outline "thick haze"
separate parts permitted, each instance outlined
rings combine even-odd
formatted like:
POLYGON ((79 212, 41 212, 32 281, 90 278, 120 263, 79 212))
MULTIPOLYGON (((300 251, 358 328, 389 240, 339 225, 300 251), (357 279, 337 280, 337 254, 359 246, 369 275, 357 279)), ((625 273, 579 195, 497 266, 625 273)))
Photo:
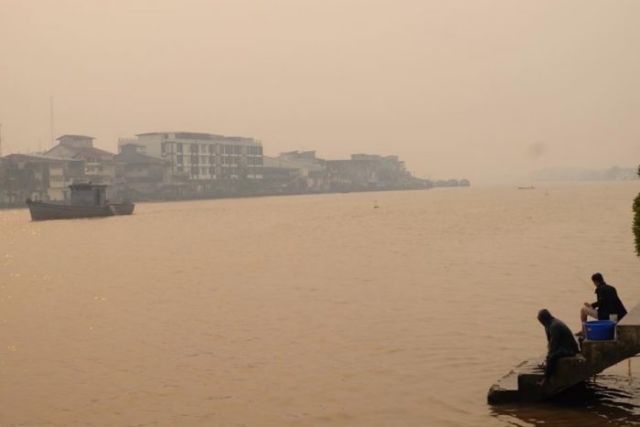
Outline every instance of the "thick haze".
POLYGON ((3 153, 32 151, 50 146, 49 98, 54 95, 56 136, 68 132, 95 136, 97 146, 115 151, 118 137, 149 131, 182 130, 249 136, 263 141, 267 155, 293 149, 316 149, 321 157, 336 158, 357 152, 400 155, 415 174, 425 177, 467 177, 480 182, 519 181, 532 170, 550 166, 598 168, 635 165, 640 159, 640 1, 577 1, 277 0, 238 0, 56 1, 0 0, 0 120, 3 136, 3 153))

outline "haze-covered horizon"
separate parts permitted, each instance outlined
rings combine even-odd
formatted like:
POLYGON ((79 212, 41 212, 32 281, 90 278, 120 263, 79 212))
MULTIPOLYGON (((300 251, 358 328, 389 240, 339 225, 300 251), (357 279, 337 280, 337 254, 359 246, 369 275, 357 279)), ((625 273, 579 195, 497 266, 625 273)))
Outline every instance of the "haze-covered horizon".
POLYGON ((98 147, 115 151, 118 138, 151 131, 179 130, 247 136, 262 140, 267 155, 294 150, 316 150, 322 158, 341 158, 357 152, 399 155, 416 175, 428 178, 466 177, 475 182, 511 182, 521 180, 535 170, 556 167, 603 169, 611 166, 634 167, 640 157, 640 84, 640 59, 637 53, 640 31, 635 22, 640 10, 639 2, 551 1, 523 2, 497 1, 419 1, 255 0, 187 1, 165 0, 109 1, 30 1, 1 0, 0 7, 0 117, 3 139, 2 153, 35 151, 51 147, 50 97, 54 97, 55 135, 74 133, 94 136, 98 147))

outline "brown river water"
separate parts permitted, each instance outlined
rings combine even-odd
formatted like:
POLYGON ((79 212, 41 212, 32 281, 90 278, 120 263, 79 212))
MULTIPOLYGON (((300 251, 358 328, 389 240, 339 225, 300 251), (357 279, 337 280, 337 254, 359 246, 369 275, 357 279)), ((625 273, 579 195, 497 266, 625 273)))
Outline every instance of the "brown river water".
POLYGON ((633 253, 631 203, 640 186, 636 183, 608 184, 555 185, 531 190, 508 188, 441 189, 425 191, 320 195, 150 204, 139 204, 133 216, 88 220, 30 222, 27 210, 0 211, 0 426, 620 426, 640 424, 640 360, 614 366, 581 391, 545 404, 491 407, 485 403, 488 387, 520 361, 546 352, 544 332, 534 317, 543 306, 576 329, 580 304, 595 298, 589 276, 598 270, 616 287, 629 309, 640 301, 640 262, 633 253))

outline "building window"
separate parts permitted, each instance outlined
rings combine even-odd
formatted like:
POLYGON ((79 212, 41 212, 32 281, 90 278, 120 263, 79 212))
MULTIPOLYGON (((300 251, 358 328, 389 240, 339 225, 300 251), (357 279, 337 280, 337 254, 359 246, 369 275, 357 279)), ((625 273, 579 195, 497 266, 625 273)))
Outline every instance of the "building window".
POLYGON ((176 158, 177 162, 177 164, 182 165, 183 163, 183 157, 182 155, 178 155, 176 158))
POLYGON ((181 143, 177 143, 177 152, 179 153, 183 153, 183 144, 181 143))
POLYGON ((199 172, 199 168, 196 166, 192 166, 191 169, 191 175, 194 176, 198 176, 199 172))

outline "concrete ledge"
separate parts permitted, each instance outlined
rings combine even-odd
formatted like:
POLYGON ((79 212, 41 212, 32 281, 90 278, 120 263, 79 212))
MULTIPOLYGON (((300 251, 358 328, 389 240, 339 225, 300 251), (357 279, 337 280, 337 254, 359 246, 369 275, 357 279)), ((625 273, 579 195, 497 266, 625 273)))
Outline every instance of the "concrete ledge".
POLYGON ((618 326, 640 326, 640 303, 631 309, 623 319, 619 322, 618 326))
POLYGON ((607 368, 635 355, 640 353, 640 305, 636 305, 631 311, 617 326, 616 339, 609 341, 594 341, 586 340, 582 342, 582 352, 578 356, 559 359, 555 374, 542 387, 538 384, 544 376, 544 372, 539 368, 542 358, 524 361, 490 388, 487 400, 492 404, 522 401, 534 401, 546 399, 601 372, 607 368))

